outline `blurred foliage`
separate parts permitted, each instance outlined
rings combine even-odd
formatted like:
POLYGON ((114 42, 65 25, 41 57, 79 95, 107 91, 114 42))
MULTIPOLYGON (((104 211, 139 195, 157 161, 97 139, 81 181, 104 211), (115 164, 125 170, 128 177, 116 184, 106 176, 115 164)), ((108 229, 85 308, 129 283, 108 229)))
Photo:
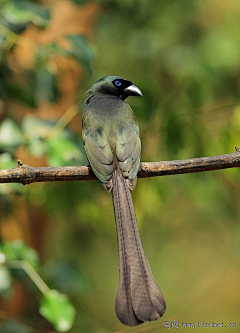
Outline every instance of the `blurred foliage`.
POLYGON ((60 293, 56 290, 49 290, 45 293, 39 312, 48 320, 52 323, 58 332, 65 332, 69 331, 72 327, 75 317, 76 312, 73 306, 70 304, 66 295, 60 293))
MULTIPOLYGON (((128 98, 139 122, 143 147, 142 160, 155 161, 199 157, 233 152, 235 146, 240 146, 240 34, 240 2, 233 0, 174 0, 170 1, 144 0, 106 0, 98 3, 90 1, 54 1, 50 2, 5 0, 0 2, 0 168, 13 168, 17 158, 32 166, 83 165, 87 163, 81 140, 81 118, 77 110, 83 108, 84 93, 93 82, 106 75, 119 75, 129 79, 143 91, 144 98, 128 98), (81 28, 68 29, 74 19, 81 28)), ((158 332, 162 330, 164 320, 184 322, 223 322, 226 326, 233 321, 239 326, 240 264, 240 244, 239 169, 203 173, 140 180, 133 194, 136 211, 145 249, 155 277, 167 301, 167 311, 162 320, 126 330, 136 332, 141 331, 158 332)), ((125 329, 118 321, 113 310, 118 278, 117 246, 111 198, 97 182, 67 182, 51 184, 34 184, 24 187, 19 184, 1 184, 0 189, 1 233, 5 241, 20 238, 39 252, 42 259, 41 275, 51 287, 69 295, 78 313, 72 332, 106 332, 125 329)), ((30 297, 26 291, 20 307, 1 316, 0 331, 5 333, 46 331, 51 328, 37 314, 36 297, 30 297)), ((0 273, 1 279, 0 290, 4 299, 0 306, 3 311, 12 307, 16 282, 5 268, 1 267, 0 273), (11 295, 5 292, 10 288, 11 295)), ((220 332, 230 332, 228 326, 220 332)), ((206 331, 198 328, 198 332, 206 331)))
POLYGON ((68 300, 67 296, 53 289, 49 289, 48 287, 38 274, 36 270, 39 270, 39 260, 36 252, 18 240, 14 240, 13 242, 2 242, 0 249, 0 290, 2 295, 6 294, 10 289, 12 280, 11 275, 15 276, 19 278, 23 278, 23 274, 31 279, 42 293, 42 298, 39 310, 42 316, 52 323, 58 332, 65 332, 69 331, 73 324, 75 316, 75 309, 68 300), (18 274, 14 275, 16 270, 18 274), (13 270, 13 274, 11 274, 11 270, 13 270))
POLYGON ((26 25, 31 22, 41 28, 46 28, 50 21, 50 13, 48 9, 42 6, 32 2, 23 0, 21 1, 12 0, 10 1, 3 1, 1 14, 5 20, 5 25, 17 25, 21 24, 26 25))
POLYGON ((20 78, 16 76, 9 63, 8 54, 17 45, 31 45, 32 41, 20 35, 28 28, 30 22, 41 28, 47 28, 51 19, 51 10, 40 3, 28 0, 24 1, 4 0, 0 10, 0 44, 1 48, 0 63, 1 69, 0 94, 0 98, 4 100, 10 97, 26 103, 32 107, 36 107, 39 100, 44 100, 47 102, 55 102, 59 96, 59 90, 57 84, 57 76, 54 69, 54 62, 57 57, 72 57, 88 72, 90 72, 90 62, 93 58, 93 53, 85 37, 79 34, 76 34, 63 36, 69 43, 68 47, 64 47, 56 41, 45 44, 35 44, 35 56, 34 63, 22 73, 20 78))

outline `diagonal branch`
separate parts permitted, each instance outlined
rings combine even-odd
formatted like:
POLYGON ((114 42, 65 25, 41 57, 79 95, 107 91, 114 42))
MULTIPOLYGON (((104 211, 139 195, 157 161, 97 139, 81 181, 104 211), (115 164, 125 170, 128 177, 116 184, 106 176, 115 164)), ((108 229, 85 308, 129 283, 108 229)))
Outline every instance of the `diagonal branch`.
MULTIPOLYGON (((236 152, 229 154, 183 160, 179 160, 156 162, 142 162, 137 176, 140 178, 171 175, 216 170, 229 168, 240 167, 240 149, 236 147, 236 152)), ((69 167, 31 167, 18 160, 18 166, 12 169, 0 170, 0 183, 17 183, 28 184, 36 182, 61 181, 96 180, 96 177, 91 170, 89 166, 69 167)))

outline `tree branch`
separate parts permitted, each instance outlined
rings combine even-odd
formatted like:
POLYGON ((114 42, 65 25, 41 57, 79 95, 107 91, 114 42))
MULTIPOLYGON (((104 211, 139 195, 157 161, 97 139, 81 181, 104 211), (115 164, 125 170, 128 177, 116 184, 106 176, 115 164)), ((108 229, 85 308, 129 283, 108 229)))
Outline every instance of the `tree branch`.
MULTIPOLYGON (((138 178, 161 176, 199 172, 223 169, 229 168, 240 167, 240 149, 236 147, 236 152, 229 154, 198 158, 183 160, 179 160, 156 162, 145 162, 141 163, 138 175, 138 178)), ((60 181, 95 180, 97 179, 91 170, 89 166, 69 167, 31 167, 18 160, 18 166, 12 169, 0 170, 0 183, 22 183, 23 185, 37 182, 60 181)))

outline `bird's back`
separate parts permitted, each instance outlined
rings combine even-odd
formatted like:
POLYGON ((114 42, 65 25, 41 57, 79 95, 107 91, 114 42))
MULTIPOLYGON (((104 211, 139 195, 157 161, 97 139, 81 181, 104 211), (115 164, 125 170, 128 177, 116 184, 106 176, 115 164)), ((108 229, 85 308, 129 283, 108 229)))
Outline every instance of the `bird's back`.
POLYGON ((117 97, 109 95, 105 96, 100 94, 99 96, 93 96, 89 101, 83 115, 83 138, 88 159, 92 168, 100 181, 105 182, 111 179, 111 175, 116 166, 116 161, 124 177, 132 179, 136 177, 140 165, 141 145, 139 134, 139 128, 135 117, 131 108, 128 103, 117 97))

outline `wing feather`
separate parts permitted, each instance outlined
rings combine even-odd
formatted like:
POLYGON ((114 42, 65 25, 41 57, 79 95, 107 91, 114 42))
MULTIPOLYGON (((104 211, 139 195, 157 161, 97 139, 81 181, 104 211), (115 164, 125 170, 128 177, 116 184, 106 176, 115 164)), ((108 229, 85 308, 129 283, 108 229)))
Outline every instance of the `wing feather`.
POLYGON ((85 142, 84 140, 86 154, 90 164, 94 172, 101 182, 106 183, 112 178, 112 174, 114 169, 113 162, 113 154, 109 145, 106 134, 102 128, 98 128, 98 129, 93 131, 85 136, 85 142))
POLYGON ((116 155, 119 162, 119 167, 122 172, 124 177, 131 179, 134 179, 137 175, 140 163, 141 146, 141 142, 139 137, 139 133, 136 128, 130 127, 125 127, 119 126, 117 133, 116 151, 116 155))

